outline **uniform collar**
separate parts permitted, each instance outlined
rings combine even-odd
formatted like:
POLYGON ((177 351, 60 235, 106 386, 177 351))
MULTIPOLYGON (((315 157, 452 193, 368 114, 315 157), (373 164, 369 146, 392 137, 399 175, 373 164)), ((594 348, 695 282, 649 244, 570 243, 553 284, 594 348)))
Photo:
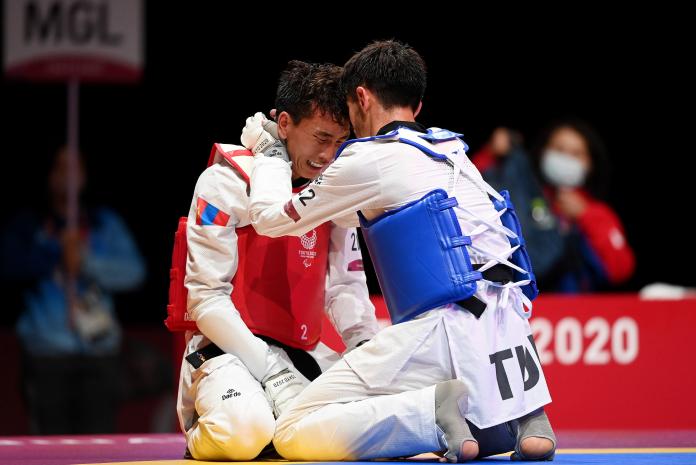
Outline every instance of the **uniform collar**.
POLYGON ((301 177, 291 181, 292 183, 292 187, 294 188, 298 188, 308 184, 311 180, 301 177))
POLYGON ((412 130, 419 132, 426 133, 428 129, 424 127, 424 126, 417 122, 409 121, 392 121, 386 125, 381 128, 377 133, 377 135, 383 135, 395 130, 401 127, 405 127, 412 130))

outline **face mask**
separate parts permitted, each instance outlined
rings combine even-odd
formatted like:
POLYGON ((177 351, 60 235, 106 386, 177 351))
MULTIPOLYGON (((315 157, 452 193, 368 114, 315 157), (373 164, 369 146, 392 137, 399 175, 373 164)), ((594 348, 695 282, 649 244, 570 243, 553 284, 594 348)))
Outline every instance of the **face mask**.
POLYGON ((542 157, 541 168, 543 174, 549 182, 558 187, 579 187, 584 183, 587 172, 587 170, 581 161, 575 157, 559 151, 551 150, 547 150, 542 157))

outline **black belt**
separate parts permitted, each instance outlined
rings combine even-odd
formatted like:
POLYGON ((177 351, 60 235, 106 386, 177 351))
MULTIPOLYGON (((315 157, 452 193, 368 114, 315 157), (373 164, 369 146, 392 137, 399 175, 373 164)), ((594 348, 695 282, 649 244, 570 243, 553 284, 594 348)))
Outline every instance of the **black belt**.
POLYGON ((311 382, 321 374, 321 369, 315 359, 305 350, 286 345, 269 337, 257 334, 256 336, 265 341, 269 344, 283 349, 290 359, 296 369, 311 382))
POLYGON ((218 356, 224 354, 224 351, 214 344, 212 343, 192 353, 184 358, 196 369, 200 368, 204 362, 208 360, 218 356))
MULTIPOLYGON (((505 265, 497 264, 483 272, 482 273, 482 278, 489 281, 498 282, 505 284, 513 280, 513 269, 505 265)), ((486 308, 486 304, 476 297, 474 296, 469 297, 469 298, 455 302, 457 304, 469 311, 478 319, 482 315, 486 308)), ((484 265, 480 264, 473 264, 474 271, 479 269, 484 265)))
MULTIPOLYGON (((255 335, 269 344, 282 348, 286 353, 297 370, 304 376, 311 381, 318 377, 321 373, 321 369, 315 359, 308 353, 304 350, 291 347, 281 343, 272 338, 260 335, 255 335)), ((204 362, 225 353, 225 352, 213 343, 212 343, 192 353, 185 357, 188 362, 196 369, 200 368, 204 362)))

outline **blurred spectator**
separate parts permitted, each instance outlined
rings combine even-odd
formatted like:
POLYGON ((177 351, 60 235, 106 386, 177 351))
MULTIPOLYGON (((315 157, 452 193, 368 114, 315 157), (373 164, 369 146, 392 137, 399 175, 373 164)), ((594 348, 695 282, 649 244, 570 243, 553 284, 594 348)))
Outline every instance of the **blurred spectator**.
POLYGON ((538 166, 546 183, 545 188, 547 196, 551 200, 552 210, 560 220, 560 230, 564 240, 564 253, 549 276, 554 281, 548 282, 554 290, 564 292, 584 292, 602 289, 629 279, 635 268, 634 254, 626 240, 621 222, 610 206, 602 200, 609 180, 608 160, 603 142, 593 128, 583 121, 569 119, 551 124, 542 134, 536 152, 538 166))
MULTIPOLYGON (((10 221, 2 236, 2 261, 0 268, 3 279, 26 285, 24 305, 16 327, 23 354, 22 388, 29 408, 32 434, 108 433, 114 431, 118 389, 118 357, 122 332, 116 319, 110 293, 132 289, 143 281, 145 273, 144 264, 129 231, 121 218, 107 207, 92 208, 81 199, 79 225, 75 231, 66 227, 68 179, 66 150, 61 150, 53 161, 48 178, 47 201, 40 212, 26 211, 10 221)), ((86 178, 84 168, 81 162, 77 179, 82 194, 86 178)))
POLYGON ((472 157, 472 161, 482 174, 485 180, 499 191, 505 189, 509 190, 523 230, 526 244, 540 288, 545 290, 547 281, 546 277, 563 253, 563 242, 558 230, 558 221, 551 212, 536 173, 523 147, 521 134, 508 128, 500 127, 494 130, 488 143, 472 157))

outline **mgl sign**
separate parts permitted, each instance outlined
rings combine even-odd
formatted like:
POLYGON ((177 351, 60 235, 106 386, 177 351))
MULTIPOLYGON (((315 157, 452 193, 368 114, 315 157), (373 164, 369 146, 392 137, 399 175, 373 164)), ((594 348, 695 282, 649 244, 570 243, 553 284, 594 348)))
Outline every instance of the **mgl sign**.
POLYGON ((141 77, 143 65, 143 16, 141 0, 5 0, 4 20, 5 24, 5 52, 4 56, 5 72, 8 77, 34 80, 63 81, 68 80, 110 82, 135 82, 141 77))

